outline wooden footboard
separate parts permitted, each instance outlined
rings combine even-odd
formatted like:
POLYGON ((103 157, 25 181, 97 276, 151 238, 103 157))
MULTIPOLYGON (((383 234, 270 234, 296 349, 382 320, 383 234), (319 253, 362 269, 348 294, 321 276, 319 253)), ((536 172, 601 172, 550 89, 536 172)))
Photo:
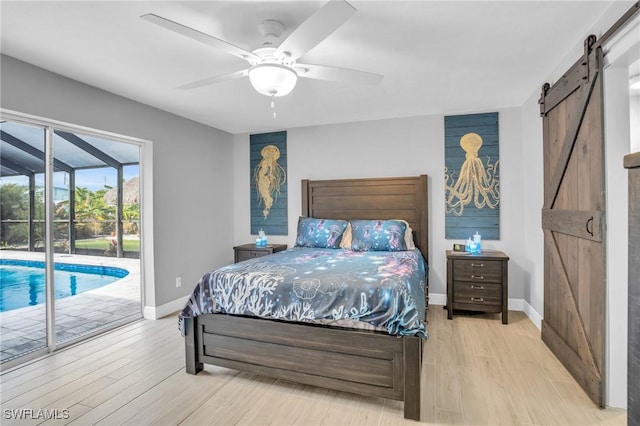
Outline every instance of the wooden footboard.
POLYGON ((203 364, 210 364, 306 384, 365 395, 404 401, 404 418, 420 420, 420 378, 422 342, 420 338, 407 336, 400 338, 377 332, 335 328, 216 314, 209 314, 185 320, 186 330, 185 344, 187 373, 196 374, 203 369, 203 364))

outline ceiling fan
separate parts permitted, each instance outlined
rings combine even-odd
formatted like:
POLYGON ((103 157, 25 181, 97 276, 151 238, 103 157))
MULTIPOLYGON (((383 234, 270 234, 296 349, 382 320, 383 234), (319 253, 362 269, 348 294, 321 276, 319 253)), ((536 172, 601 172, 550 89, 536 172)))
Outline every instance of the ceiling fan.
POLYGON ((357 10, 344 0, 330 0, 300 25, 284 40, 278 44, 279 39, 284 31, 283 24, 275 20, 264 20, 257 27, 266 40, 262 46, 252 51, 246 50, 233 44, 166 18, 151 13, 140 16, 141 18, 160 26, 236 56, 248 62, 250 66, 245 69, 228 74, 211 77, 180 86, 179 89, 192 89, 248 76, 253 87, 261 94, 272 97, 273 108, 273 97, 285 96, 292 91, 296 84, 298 77, 365 84, 378 84, 384 76, 368 72, 329 66, 297 63, 297 60, 343 25, 357 10))

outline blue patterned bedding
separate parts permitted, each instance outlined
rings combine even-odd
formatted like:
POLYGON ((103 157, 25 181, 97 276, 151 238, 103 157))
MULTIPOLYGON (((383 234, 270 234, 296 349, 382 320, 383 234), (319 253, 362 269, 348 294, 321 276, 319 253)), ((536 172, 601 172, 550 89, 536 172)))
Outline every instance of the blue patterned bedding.
POLYGON ((427 267, 419 250, 389 252, 377 251, 355 252, 351 250, 295 247, 282 252, 234 264, 206 273, 198 283, 179 317, 180 329, 184 335, 184 319, 207 313, 223 313, 299 322, 308 322, 345 327, 353 327, 384 331, 393 335, 412 335, 428 338, 424 323, 425 310, 424 287, 427 267))

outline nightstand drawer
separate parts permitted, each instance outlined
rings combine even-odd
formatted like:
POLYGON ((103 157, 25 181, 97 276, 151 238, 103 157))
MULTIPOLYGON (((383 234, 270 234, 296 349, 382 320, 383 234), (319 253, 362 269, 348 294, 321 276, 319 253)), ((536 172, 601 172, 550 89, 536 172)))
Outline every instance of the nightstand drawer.
POLYGON ((265 247, 256 247, 255 244, 245 244, 234 247, 234 261, 235 263, 265 256, 282 251, 287 249, 287 244, 269 244, 265 247))
POLYGON ((464 281, 502 283, 502 261, 467 259, 456 259, 453 271, 453 279, 456 281, 464 281))
POLYGON ((500 284, 464 282, 456 282, 453 298, 455 303, 463 303, 500 306, 502 303, 502 285, 500 284))
POLYGON ((242 250, 237 252, 237 258, 236 262, 238 262, 251 259, 258 257, 264 256, 271 253, 262 251, 250 250, 242 250))

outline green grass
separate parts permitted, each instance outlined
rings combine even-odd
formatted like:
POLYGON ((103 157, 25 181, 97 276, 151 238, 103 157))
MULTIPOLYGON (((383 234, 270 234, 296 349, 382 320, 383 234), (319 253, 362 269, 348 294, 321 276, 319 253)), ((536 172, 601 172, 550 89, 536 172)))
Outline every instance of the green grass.
MULTIPOLYGON (((90 239, 86 240, 76 240, 76 248, 89 249, 103 250, 107 250, 111 243, 111 239, 90 239)), ((139 240, 132 240, 124 239, 123 242, 123 247, 124 251, 140 251, 140 244, 139 240)))

